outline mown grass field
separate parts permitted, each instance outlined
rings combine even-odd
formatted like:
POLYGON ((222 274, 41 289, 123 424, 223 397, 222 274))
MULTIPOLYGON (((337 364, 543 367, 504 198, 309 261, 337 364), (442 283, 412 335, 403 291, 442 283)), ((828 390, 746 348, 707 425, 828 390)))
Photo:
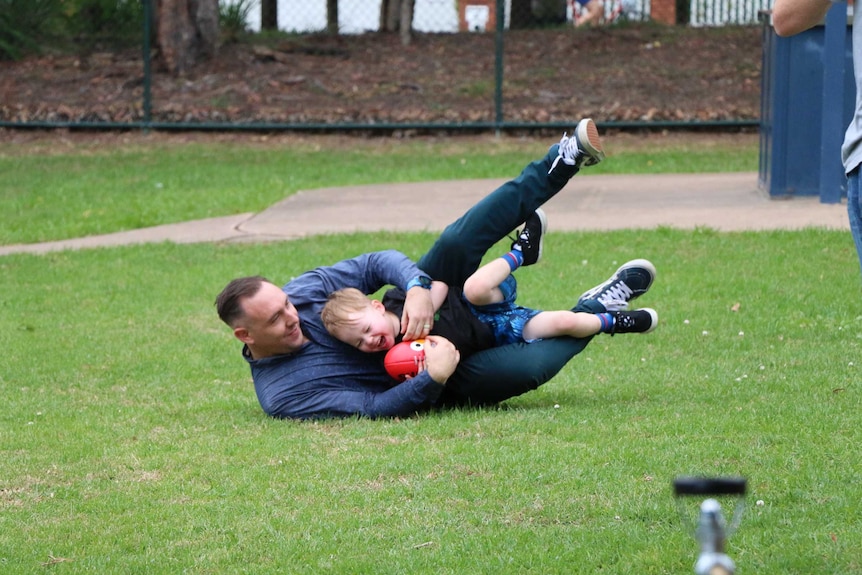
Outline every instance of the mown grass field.
MULTIPOLYGON (((280 282, 319 264, 390 246, 416 257, 435 239, 430 233, 350 234, 266 244, 222 245, 155 245, 0 257, 0 342, 4 351, 0 381, 6 402, 0 421, 0 570, 11 573, 507 573, 691 573, 698 547, 684 520, 693 518, 696 501, 674 501, 670 483, 678 475, 730 475, 748 478, 747 508, 727 550, 745 574, 853 574, 861 570, 858 463, 862 329, 858 263, 848 233, 823 230, 730 233, 661 229, 599 233, 551 233, 543 262, 519 273, 520 295, 526 305, 548 309, 563 307, 630 257, 648 257, 658 267, 658 281, 640 303, 658 309, 661 324, 652 335, 600 336, 547 385, 495 408, 434 413, 396 420, 279 421, 265 417, 258 406, 238 344, 214 314, 213 297, 234 276, 260 273, 280 282)), ((3 150, 0 187, 5 243, 51 239, 153 223, 259 209, 293 190, 396 178, 506 177, 528 159, 518 141, 506 152, 454 142, 429 155, 428 143, 335 150, 354 170, 330 170, 333 148, 268 151, 256 145, 187 145, 58 149, 3 150), (151 190, 152 215, 129 222, 142 190, 151 190), (288 180, 306 165, 317 166, 300 181, 288 180), (49 188, 66 181, 68 186, 49 201, 49 188), (27 198, 43 189, 42 207, 27 198), (21 174, 41 165, 48 175, 21 174), (184 166, 200 175, 183 180, 184 166)), ((605 169, 644 166, 681 170, 693 153, 654 145, 650 151, 621 151, 605 169)), ((714 171, 713 157, 744 170, 756 170, 756 148, 730 147, 704 154, 702 171, 714 171)))

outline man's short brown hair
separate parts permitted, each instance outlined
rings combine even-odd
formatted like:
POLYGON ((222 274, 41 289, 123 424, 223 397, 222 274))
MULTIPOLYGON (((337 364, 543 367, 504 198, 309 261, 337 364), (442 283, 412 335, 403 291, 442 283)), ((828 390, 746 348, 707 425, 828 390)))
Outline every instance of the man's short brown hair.
POLYGON ((232 280, 222 291, 216 298, 215 303, 219 317, 225 323, 232 328, 236 327, 236 323, 245 316, 245 311, 242 306, 242 301, 257 294, 264 282, 271 283, 265 278, 261 276, 249 276, 232 280))

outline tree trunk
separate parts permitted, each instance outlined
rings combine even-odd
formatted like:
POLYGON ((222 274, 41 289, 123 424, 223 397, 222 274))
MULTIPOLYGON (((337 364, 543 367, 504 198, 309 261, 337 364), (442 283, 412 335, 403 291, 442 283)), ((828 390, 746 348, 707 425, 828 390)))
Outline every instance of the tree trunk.
POLYGON ((412 24, 415 2, 415 0, 382 0, 381 4, 380 21, 380 31, 385 32, 394 32, 399 31, 403 45, 409 45, 412 38, 412 24))
POLYGON ((399 11, 398 0, 382 0, 381 4, 380 21, 379 28, 381 32, 393 32, 398 29, 399 11))
POLYGON ((406 46, 410 44, 412 39, 412 25, 415 0, 401 0, 400 15, 400 36, 402 45, 406 46))
POLYGON ((261 0, 261 28, 264 30, 278 30, 278 0, 261 0))
POLYGON ((339 32, 338 0, 327 0, 327 33, 331 35, 337 35, 339 32))
POLYGON ((156 42, 162 63, 170 73, 179 76, 184 74, 198 62, 214 57, 217 53, 219 32, 218 21, 218 0, 156 0, 156 42))

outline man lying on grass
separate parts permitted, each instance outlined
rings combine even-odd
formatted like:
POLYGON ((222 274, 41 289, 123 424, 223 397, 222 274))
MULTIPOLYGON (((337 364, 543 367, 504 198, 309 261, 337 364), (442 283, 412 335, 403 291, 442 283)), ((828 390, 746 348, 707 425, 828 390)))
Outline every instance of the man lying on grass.
MULTIPOLYGON (((307 418, 361 415, 372 417, 405 416, 434 407, 493 404, 537 388, 551 379, 566 363, 587 347, 593 336, 551 338, 529 344, 520 342, 482 350, 461 361, 459 351, 445 338, 429 335, 434 323, 429 279, 440 280, 459 293, 465 282, 479 267, 486 251, 524 222, 545 202, 558 193, 582 167, 596 164, 605 157, 594 121, 584 118, 571 138, 564 136, 544 157, 527 165, 517 178, 501 185, 446 228, 428 252, 415 264, 402 254, 392 250, 365 254, 302 274, 281 288, 259 276, 233 279, 215 300, 219 315, 243 344, 242 354, 250 366, 258 400, 267 415, 286 418, 307 418), (426 371, 394 387, 378 354, 366 354, 330 336, 319 317, 330 293, 350 286, 370 295, 388 284, 405 289, 406 295, 401 324, 404 339, 428 338, 435 345, 426 347, 426 371)), ((602 314, 646 292, 654 278, 648 270, 621 269, 604 284, 588 292, 573 310, 602 314)))

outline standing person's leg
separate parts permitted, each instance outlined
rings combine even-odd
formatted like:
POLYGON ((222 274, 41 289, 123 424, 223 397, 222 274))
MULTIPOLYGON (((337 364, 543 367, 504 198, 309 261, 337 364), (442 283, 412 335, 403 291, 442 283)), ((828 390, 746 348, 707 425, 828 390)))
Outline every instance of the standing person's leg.
POLYGON ((526 220, 539 207, 561 190, 583 165, 592 165, 602 160, 604 156, 598 132, 593 121, 586 118, 580 122, 572 138, 564 137, 560 144, 552 146, 544 158, 528 165, 517 178, 506 183, 484 198, 453 223, 447 227, 429 251, 418 261, 418 266, 434 279, 447 283, 451 288, 460 290, 463 283, 479 266, 487 250, 526 220))
POLYGON ((860 268, 862 268, 862 194, 860 194, 860 168, 857 168, 848 175, 848 189, 847 193, 848 211, 851 232, 856 248, 860 263, 860 268))

